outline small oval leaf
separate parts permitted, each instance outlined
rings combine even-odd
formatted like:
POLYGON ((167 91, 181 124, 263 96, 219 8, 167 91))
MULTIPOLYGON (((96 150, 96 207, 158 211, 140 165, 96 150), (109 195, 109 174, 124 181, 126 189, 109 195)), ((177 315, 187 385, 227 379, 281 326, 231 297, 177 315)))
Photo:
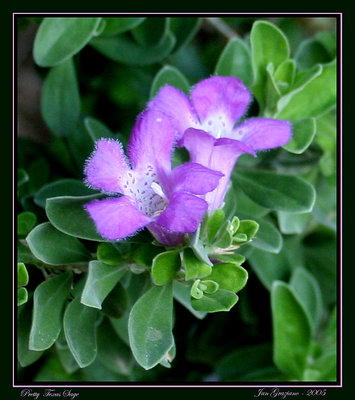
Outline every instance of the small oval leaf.
POLYGON ((245 170, 239 170, 235 175, 236 182, 251 199, 262 206, 273 210, 295 212, 308 212, 312 210, 315 200, 315 191, 312 185, 298 176, 292 175, 279 174, 267 171, 245 170))
POLYGON ((166 65, 160 70, 158 72, 153 81, 150 93, 150 98, 153 98, 157 93, 164 85, 168 84, 188 94, 190 87, 190 85, 187 79, 179 70, 172 66, 166 65))
POLYGON ((275 281, 272 287, 271 294, 272 316, 273 319, 274 361, 279 369, 287 375, 297 379, 302 379, 307 363, 307 358, 309 353, 311 341, 311 327, 306 313, 293 292, 288 285, 280 281, 275 281))
POLYGON ((80 367, 83 368, 91 364, 95 359, 97 354, 96 331, 96 320, 98 311, 92 307, 88 307, 80 303, 80 295, 78 295, 66 308, 63 321, 64 332, 69 348, 80 367))
POLYGON ((218 60, 215 71, 216 75, 227 76, 233 76, 237 77, 242 80, 245 85, 249 87, 252 85, 254 80, 250 51, 245 42, 238 38, 234 38, 228 42, 218 60))
POLYGON ((66 18, 45 18, 42 22, 36 36, 34 44, 34 58, 36 63, 43 67, 55 66, 70 58, 84 47, 95 33, 97 28, 100 24, 101 18, 66 18))
POLYGON ((175 276, 181 265, 180 254, 178 251, 168 251, 158 254, 153 260, 152 265, 152 269, 151 271, 154 282, 158 285, 164 285, 172 280, 175 276))
POLYGON ((29 341, 29 349, 39 351, 47 349, 56 341, 62 328, 62 319, 64 307, 70 292, 72 281, 72 272, 67 272, 43 282, 35 290, 34 295, 33 318, 29 341))
POLYGON ((91 261, 89 264, 88 276, 81 297, 81 303, 87 306, 101 309, 102 302, 115 286, 118 281, 125 273, 127 269, 120 268, 106 264, 100 261, 91 261))
POLYGON ((62 196, 48 199, 46 203, 46 213, 48 218, 55 227, 60 231, 69 235, 79 238, 96 241, 103 242, 108 241, 102 238, 96 230, 95 225, 84 208, 85 204, 92 200, 102 197, 102 194, 96 195, 75 197, 71 196, 62 196))
POLYGON ((80 241, 75 238, 62 233, 52 226, 51 223, 47 222, 39 225, 31 231, 26 240, 33 254, 40 260, 46 263, 54 265, 61 265, 75 262, 88 261, 91 257, 90 253, 80 241))
POLYGON ((168 56, 173 48, 175 43, 175 39, 171 33, 169 32, 164 38, 160 44, 154 47, 148 47, 139 45, 129 38, 121 36, 109 37, 101 37, 93 39, 90 43, 94 48, 108 58, 116 62, 130 65, 143 66, 156 63, 162 60, 168 56))
POLYGON ((225 311, 229 311, 238 301, 238 296, 234 292, 227 290, 223 289, 219 289, 218 291, 212 294, 207 294, 203 295, 201 299, 192 299, 191 302, 192 305, 195 310, 209 313, 225 311))
POLYGON ((84 185, 82 181, 75 179, 69 179, 62 179, 54 181, 44 186, 37 192, 34 197, 34 201, 39 207, 45 208, 47 199, 60 196, 84 196, 94 194, 97 192, 93 190, 84 185))
POLYGON ((75 127, 79 120, 80 112, 80 97, 74 64, 71 58, 50 70, 45 80, 43 87, 41 99, 41 113, 47 125, 53 134, 58 137, 68 136, 75 127))
POLYGON ((129 338, 132 351, 135 358, 142 367, 147 370, 152 368, 162 361, 168 351, 170 350, 174 343, 172 331, 172 313, 173 309, 172 282, 164 286, 154 286, 143 295, 134 305, 131 311, 128 322, 129 338))

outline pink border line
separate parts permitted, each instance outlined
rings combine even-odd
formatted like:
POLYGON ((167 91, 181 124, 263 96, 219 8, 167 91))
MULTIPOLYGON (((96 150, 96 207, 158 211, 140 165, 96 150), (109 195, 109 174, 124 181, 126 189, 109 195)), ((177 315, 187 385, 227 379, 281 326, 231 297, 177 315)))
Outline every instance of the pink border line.
MULTIPOLYGON (((13 65, 13 138, 12 142, 13 146, 13 170, 12 174, 13 178, 13 221, 15 221, 15 137, 17 133, 15 131, 15 80, 16 76, 15 55, 15 15, 29 15, 33 14, 40 15, 198 15, 202 16, 217 15, 231 15, 235 16, 244 15, 286 15, 321 16, 325 15, 339 16, 339 53, 340 57, 339 62, 340 66, 339 73, 339 104, 340 130, 339 134, 340 142, 340 203, 339 207, 340 211, 340 264, 339 268, 340 274, 340 288, 339 299, 340 309, 338 313, 340 316, 340 338, 338 338, 340 346, 339 362, 340 370, 339 384, 333 384, 330 382, 325 384, 305 385, 291 385, 275 382, 277 384, 266 384, 246 385, 214 384, 208 385, 204 384, 198 385, 174 384, 168 385, 131 385, 127 384, 81 385, 76 384, 70 385, 51 384, 35 385, 15 384, 15 361, 17 358, 15 354, 15 336, 14 338, 16 313, 15 300, 13 303, 13 388, 256 388, 311 388, 328 388, 330 389, 343 387, 343 360, 342 353, 343 349, 342 336, 343 332, 342 299, 342 280, 343 276, 342 272, 342 230, 343 226, 342 221, 342 179, 343 175, 342 164, 343 159, 342 148, 342 40, 342 12, 322 12, 318 13, 300 12, 291 13, 273 12, 267 13, 243 12, 239 13, 221 12, 203 12, 199 13, 195 12, 186 13, 182 12, 158 12, 154 13, 150 12, 123 12, 119 13, 91 12, 82 13, 62 12, 52 12, 48 13, 42 12, 16 12, 12 14, 13 16, 13 53, 12 57, 13 65)), ((15 299, 15 291, 16 275, 14 267, 13 272, 13 299, 15 299)), ((15 240, 13 242, 13 262, 16 266, 16 257, 15 240)), ((13 237, 15 238, 15 225, 13 225, 13 237)))

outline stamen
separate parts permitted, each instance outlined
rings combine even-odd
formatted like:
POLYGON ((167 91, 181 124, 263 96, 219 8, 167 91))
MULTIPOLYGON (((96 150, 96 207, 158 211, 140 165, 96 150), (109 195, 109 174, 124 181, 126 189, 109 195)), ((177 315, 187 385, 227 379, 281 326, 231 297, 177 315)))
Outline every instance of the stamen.
POLYGON ((154 182, 150 186, 154 192, 155 193, 159 196, 163 198, 163 199, 167 201, 168 200, 162 188, 158 183, 154 182))

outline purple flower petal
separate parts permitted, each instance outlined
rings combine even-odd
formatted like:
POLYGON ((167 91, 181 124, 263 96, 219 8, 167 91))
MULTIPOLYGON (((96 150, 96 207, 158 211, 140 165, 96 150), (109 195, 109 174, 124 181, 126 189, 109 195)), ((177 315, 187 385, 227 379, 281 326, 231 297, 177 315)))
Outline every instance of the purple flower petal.
POLYGON ((238 79, 234 77, 226 77, 214 76, 198 83, 191 92, 192 103, 198 115, 203 128, 217 138, 229 136, 235 123, 244 115, 251 100, 251 95, 245 85, 238 79))
POLYGON ((128 147, 128 152, 129 158, 134 168, 141 171, 147 169, 147 166, 151 166, 156 170, 161 169, 170 170, 171 166, 171 156, 175 138, 173 129, 168 118, 159 112, 149 110, 142 113, 138 118, 132 132, 128 147))
POLYGON ((206 194, 205 198, 209 205, 209 211, 212 211, 221 207, 223 203, 223 200, 227 191, 230 178, 232 172, 235 164, 240 155, 247 153, 255 155, 252 149, 240 141, 226 138, 221 138, 216 141, 210 160, 209 167, 216 170, 221 171, 224 175, 220 180, 219 184, 215 190, 206 194))
POLYGON ((188 97, 181 91, 169 85, 164 85, 154 98, 148 103, 148 109, 156 110, 161 112, 170 118, 170 120, 177 132, 176 139, 180 139, 186 129, 190 127, 199 127, 199 123, 195 112, 188 97))
POLYGON ((291 124, 287 121, 264 118, 250 118, 234 129, 232 134, 234 138, 242 141, 254 150, 264 150, 282 146, 288 142, 291 138, 291 124))
POLYGON ((178 166, 172 171, 171 178, 173 182, 175 192, 189 192, 193 194, 202 195, 215 189, 218 185, 219 181, 223 175, 223 173, 213 170, 212 170, 197 163, 190 162, 178 166))
POLYGON ((196 231, 208 206, 206 202, 202 199, 193 195, 185 193, 174 193, 170 199, 168 205, 161 215, 157 218, 156 223, 171 231, 179 233, 192 233, 196 231))
POLYGON ((209 166, 210 159, 216 139, 208 133, 202 130, 195 129, 191 128, 192 129, 187 129, 182 139, 181 143, 188 151, 190 156, 190 160, 197 163, 201 164, 205 166, 209 166))
POLYGON ((91 156, 86 163, 84 173, 88 184, 94 188, 110 193, 123 193, 121 180, 125 178, 129 170, 126 159, 121 144, 115 140, 111 139, 102 139, 97 141, 95 149, 91 156))
POLYGON ((153 220, 140 212, 132 203, 128 196, 124 196, 119 198, 111 198, 100 200, 96 200, 89 203, 84 206, 92 219, 94 220, 96 228, 102 237, 111 240, 123 239, 134 234, 138 230, 144 227, 153 220))

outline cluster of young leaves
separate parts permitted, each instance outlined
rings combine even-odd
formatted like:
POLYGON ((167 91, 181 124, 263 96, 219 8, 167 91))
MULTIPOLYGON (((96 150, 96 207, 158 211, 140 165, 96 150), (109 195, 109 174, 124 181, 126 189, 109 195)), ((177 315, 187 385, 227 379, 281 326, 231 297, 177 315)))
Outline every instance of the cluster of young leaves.
MULTIPOLYGON (((249 37, 231 39, 218 57, 214 74, 240 77, 256 97, 257 115, 290 120, 293 127, 293 138, 284 148, 259 155, 256 160, 244 155, 239 161, 223 208, 204 219, 199 229, 182 248, 166 249, 155 243, 145 231, 124 242, 110 243, 102 239, 83 208, 85 203, 101 195, 85 186, 80 179, 83 165, 96 139, 108 136, 125 140, 91 115, 83 116, 76 69, 81 50, 88 45, 113 62, 133 66, 164 63, 152 81, 149 96, 153 97, 162 85, 168 83, 188 93, 191 83, 177 66, 166 64, 167 57, 184 46, 197 32, 201 20, 194 18, 123 18, 46 18, 41 23, 34 44, 34 59, 38 66, 50 68, 44 82, 42 94, 42 116, 55 139, 50 145, 50 162, 41 156, 23 166, 18 172, 18 197, 23 210, 18 217, 18 287, 19 321, 18 357, 21 367, 32 365, 46 351, 47 357, 35 380, 104 380, 121 381, 146 379, 141 367, 150 369, 160 364, 168 368, 176 353, 174 335, 174 304, 180 304, 201 320, 209 313, 231 310, 238 300, 237 292, 244 288, 249 274, 253 273, 270 293, 273 342, 241 347, 210 363, 218 380, 304 380, 334 380, 336 376, 336 335, 335 310, 330 314, 336 299, 335 194, 336 125, 335 120, 336 86, 335 44, 333 34, 324 33, 301 43, 298 50, 291 52, 287 37, 274 25, 265 21, 254 21, 249 37), (52 159, 65 171, 64 176, 49 177, 52 159), (38 271, 42 271, 47 279, 31 288, 31 275, 35 283, 38 271), (251 270, 241 266, 246 258, 251 270)), ((249 300, 246 296, 240 304, 245 324, 251 323, 252 313, 248 308, 249 300)), ((177 152, 176 162, 184 155, 177 152)))

